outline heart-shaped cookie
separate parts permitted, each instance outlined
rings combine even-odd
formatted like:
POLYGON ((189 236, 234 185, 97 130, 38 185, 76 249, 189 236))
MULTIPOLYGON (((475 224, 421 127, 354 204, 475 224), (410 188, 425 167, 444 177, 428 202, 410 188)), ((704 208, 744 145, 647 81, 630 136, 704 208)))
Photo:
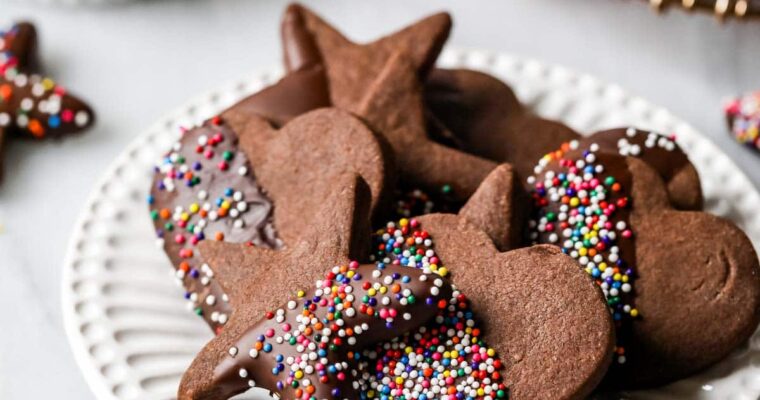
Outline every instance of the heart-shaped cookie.
POLYGON ((197 252, 197 244, 208 239, 276 248, 300 241, 306 227, 316 218, 326 194, 332 189, 332 179, 342 173, 350 171, 359 173, 370 186, 370 200, 367 206, 373 208, 383 198, 387 170, 381 149, 373 133, 355 117, 336 109, 321 109, 303 115, 277 130, 261 117, 252 116, 244 121, 239 114, 232 116, 230 125, 222 118, 212 119, 201 127, 188 131, 158 167, 149 204, 157 232, 165 251, 177 270, 177 275, 187 290, 186 296, 196 310, 217 332, 226 323, 231 309, 222 290, 213 278, 213 270, 205 266, 197 252), (232 125, 240 132, 240 139, 233 130, 232 125))

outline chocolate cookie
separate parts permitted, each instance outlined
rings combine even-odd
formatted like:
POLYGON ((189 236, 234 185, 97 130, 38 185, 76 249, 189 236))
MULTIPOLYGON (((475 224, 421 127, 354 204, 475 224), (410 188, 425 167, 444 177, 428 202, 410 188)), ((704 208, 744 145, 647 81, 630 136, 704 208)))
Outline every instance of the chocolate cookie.
POLYGON ((760 273, 757 256, 745 234, 730 222, 706 213, 674 210, 670 204, 663 182, 654 169, 640 159, 599 151, 600 147, 593 143, 584 148, 576 141, 544 157, 529 181, 535 209, 529 226, 533 242, 554 244, 575 259, 603 290, 617 327, 617 360, 606 379, 606 384, 618 388, 641 388, 662 384, 685 377, 720 360, 752 334, 760 317, 760 273))
POLYGON ((403 187, 421 188, 429 192, 437 192, 444 186, 450 187, 452 195, 461 200, 467 199, 476 189, 478 184, 496 164, 436 143, 428 137, 419 78, 424 77, 437 57, 450 29, 450 17, 444 13, 433 15, 389 36, 367 44, 357 44, 350 41, 318 16, 302 6, 295 5, 288 8, 283 31, 291 33, 283 36, 287 69, 298 69, 304 59, 312 63, 319 58, 324 65, 332 104, 358 115, 383 137, 392 151, 403 187))
MULTIPOLYGON (((524 178, 532 175, 536 159, 558 148, 561 143, 582 138, 579 134, 559 122, 540 118, 528 110, 522 105, 508 86, 498 79, 481 72, 466 70, 446 70, 436 69, 430 75, 425 86, 425 102, 435 118, 453 134, 454 138, 448 141, 468 152, 500 162, 509 162, 514 166, 519 176, 524 178)), ((623 139, 640 148, 638 156, 655 168, 666 182, 670 200, 677 209, 698 210, 702 207, 701 188, 696 170, 681 149, 670 138, 636 130, 637 134, 627 135, 628 129, 614 129, 590 135, 600 145, 600 151, 616 153, 620 151, 618 142, 623 139), (645 146, 651 142, 653 146, 645 146)))
MULTIPOLYGON (((21 136, 39 139, 59 136, 84 130, 93 124, 93 112, 84 102, 71 95, 61 86, 55 83, 52 79, 35 74, 37 64, 37 35, 34 26, 28 23, 18 23, 6 31, 0 31, 0 157, 6 145, 5 141, 12 136, 21 136)), ((0 174, 3 169, 0 162, 0 174)))
POLYGON ((304 233, 304 226, 313 222, 325 196, 331 189, 331 178, 347 171, 356 171, 370 183, 371 208, 381 199, 386 178, 386 168, 380 147, 373 134, 358 120, 345 112, 334 109, 322 109, 305 114, 277 130, 260 117, 252 116, 245 122, 231 110, 224 115, 231 115, 230 124, 222 118, 214 118, 201 127, 186 132, 157 169, 149 204, 157 233, 167 254, 177 270, 177 275, 187 290, 186 296, 196 311, 218 332, 227 321, 231 310, 226 294, 214 279, 214 271, 200 259, 196 245, 207 239, 275 248, 300 241, 304 233), (239 140, 233 128, 241 132, 239 140))

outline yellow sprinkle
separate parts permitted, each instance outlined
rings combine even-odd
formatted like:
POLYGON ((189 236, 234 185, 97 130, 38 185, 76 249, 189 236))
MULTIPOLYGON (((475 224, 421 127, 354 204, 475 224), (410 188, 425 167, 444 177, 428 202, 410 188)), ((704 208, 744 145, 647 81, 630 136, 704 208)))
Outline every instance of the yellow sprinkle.
POLYGON ((490 357, 494 357, 496 353, 494 349, 493 348, 489 348, 487 351, 487 355, 490 357))
POLYGON ((388 289, 386 286, 382 286, 380 289, 380 293, 383 294, 387 293, 388 289))
POLYGON ((627 275, 623 275, 621 280, 623 281, 621 282, 627 283, 629 279, 627 275))
POLYGON ((352 271, 348 271, 346 274, 348 278, 352 278, 355 274, 355 271, 351 270, 352 271))
POLYGON ((299 290, 297 293, 297 297, 300 298, 304 297, 305 296, 305 292, 303 290, 299 290))
POLYGON ((479 388, 477 392, 478 392, 478 396, 480 397, 484 396, 485 392, 483 388, 479 388))
POLYGON ((617 281, 621 280, 621 276, 622 277, 620 273, 615 273, 617 274, 614 274, 613 278, 616 282, 617 281))
POLYGON ((633 308, 635 309, 631 309, 630 314, 633 317, 637 317, 639 313, 637 309, 633 308))
POLYGON ((405 380, 401 377, 397 377, 396 380, 396 384, 398 385, 402 385, 404 381, 405 380))
POLYGON ((192 213, 196 213, 198 212, 200 208, 198 204, 196 203, 192 203, 189 208, 191 212, 192 213))
POLYGON ((295 378, 300 379, 303 377, 303 372, 300 370, 299 370, 295 372, 295 378))
POLYGON ((443 267, 442 267, 437 270, 439 271, 437 271, 440 276, 444 277, 448 275, 448 271, 447 268, 443 267))
POLYGON ((577 197, 573 197, 570 201, 570 206, 575 207, 577 207, 580 203, 579 199, 577 197))
POLYGON ((50 90, 54 88, 55 87, 55 83, 52 79, 48 78, 44 78, 46 79, 43 79, 42 84, 45 90, 50 90))
POLYGON ((578 250, 580 256, 585 256, 587 253, 587 249, 584 247, 583 247, 578 250))
POLYGON ((221 208, 228 209, 230 208, 230 204, 229 201, 226 200, 222 202, 221 207, 221 208))
POLYGON ((377 292, 374 288, 370 288, 367 292, 368 295, 371 296, 375 296, 377 292))
POLYGON ((408 219, 404 218, 403 218, 399 221, 399 225, 402 227, 403 227, 407 226, 409 222, 408 219))
POLYGON ((411 346, 409 346, 405 348, 405 352, 408 354, 412 352, 412 350, 411 346))
POLYGON ((599 264, 599 270, 603 272, 604 271, 606 270, 607 266, 607 264, 603 262, 599 264))
POLYGON ((184 221, 188 221, 190 217, 189 216, 187 213, 182 213, 180 218, 184 221))

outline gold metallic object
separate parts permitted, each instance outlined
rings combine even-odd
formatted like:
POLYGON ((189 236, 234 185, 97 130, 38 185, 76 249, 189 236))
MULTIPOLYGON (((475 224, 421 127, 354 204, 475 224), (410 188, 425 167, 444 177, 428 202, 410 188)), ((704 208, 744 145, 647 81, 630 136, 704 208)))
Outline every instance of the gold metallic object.
POLYGON ((712 10, 715 15, 722 19, 725 17, 736 17, 741 18, 756 17, 760 17, 760 0, 679 0, 648 0, 650 5, 657 10, 661 10, 679 2, 681 7, 687 10, 712 10))

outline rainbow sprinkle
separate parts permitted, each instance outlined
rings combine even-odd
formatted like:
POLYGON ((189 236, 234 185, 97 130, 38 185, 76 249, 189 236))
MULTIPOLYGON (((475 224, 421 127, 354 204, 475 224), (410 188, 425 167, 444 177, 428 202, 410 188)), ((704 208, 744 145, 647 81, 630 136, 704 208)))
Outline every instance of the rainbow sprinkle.
POLYGON ((63 87, 56 84, 52 79, 35 74, 27 74, 19 70, 19 59, 10 49, 18 33, 18 26, 14 25, 9 31, 0 31, 0 128, 15 128, 32 136, 41 139, 53 132, 61 132, 66 129, 80 129, 89 125, 92 119, 89 110, 75 108, 66 106, 71 100, 63 87))
MULTIPOLYGON (((466 296, 455 288, 446 308, 440 311, 434 320, 412 332, 394 340, 376 345, 363 351, 362 369, 367 370, 358 382, 362 388, 361 399, 401 400, 447 400, 508 399, 510 390, 503 384, 500 371, 503 367, 494 349, 488 347, 481 338, 482 334, 466 296)), ((385 229, 379 230, 372 239, 376 247, 374 256, 379 266, 393 264, 430 271, 445 278, 449 273, 435 253, 432 240, 416 219, 402 219, 397 223, 389 222, 385 229)))
MULTIPOLYGON (((634 278, 634 266, 626 262, 624 249, 631 247, 633 233, 627 221, 631 199, 625 195, 625 186, 613 176, 605 175, 605 166, 597 161, 598 145, 594 144, 580 153, 577 140, 562 145, 561 149, 543 157, 528 182, 532 187, 531 193, 535 212, 529 222, 529 238, 534 243, 546 243, 559 245, 564 253, 576 259, 583 269, 592 277, 602 290, 619 332, 624 318, 636 318, 640 312, 631 304, 634 278), (566 158, 568 151, 580 155, 575 158, 566 158), (552 162, 554 168, 546 170, 552 162)), ((625 348, 621 340, 622 336, 618 334, 617 362, 625 363, 625 348)))
POLYGON ((726 104, 724 110, 726 115, 730 122, 730 127, 734 137, 738 142, 760 151, 760 91, 756 91, 732 100, 726 104))
POLYGON ((213 270, 198 257, 197 246, 201 241, 209 239, 276 248, 280 246, 271 221, 272 206, 255 181, 246 157, 237 147, 237 136, 225 126, 218 116, 200 127, 181 130, 181 137, 161 159, 154 169, 155 187, 147 201, 152 219, 156 228, 157 244, 165 249, 176 265, 176 277, 186 290, 185 295, 189 308, 206 319, 218 333, 222 326, 227 322, 231 308, 227 297, 213 279, 213 270), (156 203, 159 198, 168 199, 164 203, 167 207, 157 208, 156 203))

